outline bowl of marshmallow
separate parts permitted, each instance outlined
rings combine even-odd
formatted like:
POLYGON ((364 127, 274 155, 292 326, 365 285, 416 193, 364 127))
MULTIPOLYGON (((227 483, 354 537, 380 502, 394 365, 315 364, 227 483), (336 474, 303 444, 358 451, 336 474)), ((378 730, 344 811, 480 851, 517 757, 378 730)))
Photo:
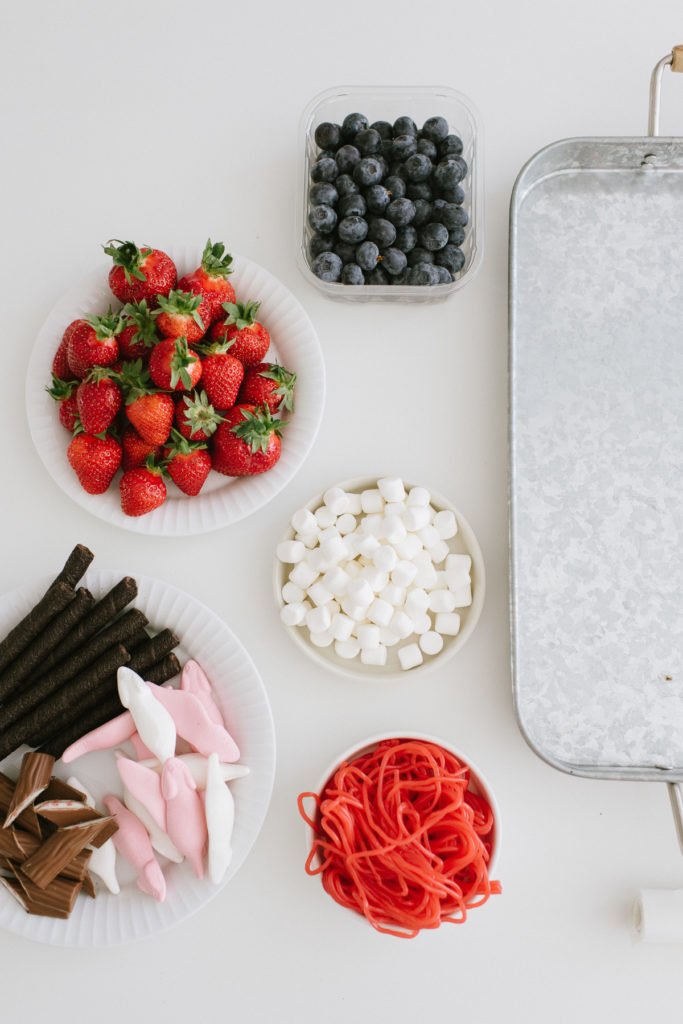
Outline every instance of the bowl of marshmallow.
POLYGON ((282 621, 295 643, 320 664, 348 676, 394 679, 435 667, 459 651, 475 629, 484 603, 485 575, 482 553, 470 524, 453 504, 431 490, 395 477, 353 479, 330 487, 292 514, 287 532, 277 546, 274 576, 275 593, 282 621))

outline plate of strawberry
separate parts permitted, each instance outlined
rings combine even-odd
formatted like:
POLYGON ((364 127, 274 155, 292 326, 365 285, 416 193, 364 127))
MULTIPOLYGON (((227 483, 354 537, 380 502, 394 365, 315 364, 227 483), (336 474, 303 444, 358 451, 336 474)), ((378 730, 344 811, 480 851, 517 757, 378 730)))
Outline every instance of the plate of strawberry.
POLYGON ((93 272, 57 303, 40 331, 31 356, 27 381, 27 403, 31 435, 47 471, 71 498, 99 518, 136 532, 172 536, 208 532, 244 518, 271 500, 296 474, 315 440, 323 412, 325 385, 324 365, 316 332, 305 311, 286 287, 262 267, 246 258, 229 254, 222 242, 164 250, 113 239, 104 248, 110 267, 93 272))

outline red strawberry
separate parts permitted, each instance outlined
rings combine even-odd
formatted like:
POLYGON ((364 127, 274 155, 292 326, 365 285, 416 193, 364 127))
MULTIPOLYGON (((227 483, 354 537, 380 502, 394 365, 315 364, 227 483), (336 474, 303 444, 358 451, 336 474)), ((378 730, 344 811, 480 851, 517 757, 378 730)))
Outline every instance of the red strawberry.
POLYGON ((199 347, 202 354, 202 385, 208 397, 210 403, 222 410, 230 409, 235 403, 245 372, 243 364, 237 359, 228 353, 229 344, 214 343, 210 345, 199 347))
POLYGON ((76 381, 61 380, 53 374, 52 386, 46 389, 52 398, 59 402, 59 421, 72 434, 77 425, 79 415, 75 390, 78 385, 76 381))
POLYGON ((246 366, 256 365, 262 362, 270 345, 270 335, 264 326, 254 318, 260 306, 260 302, 248 302, 246 303, 224 303, 223 308, 227 314, 225 320, 214 325, 211 331, 212 340, 220 342, 226 341, 232 342, 230 353, 246 366))
POLYGON ((262 473, 272 468, 280 458, 281 452, 280 430, 283 424, 278 420, 274 419, 267 408, 257 408, 252 405, 239 405, 228 411, 224 423, 220 424, 213 438, 213 469, 228 476, 248 476, 262 473))
POLYGON ((125 471, 120 481, 121 508, 126 515, 133 517, 145 515, 162 505, 166 499, 167 493, 166 486, 161 476, 161 471, 151 460, 146 467, 136 468, 125 471))
POLYGON ((198 356, 188 348, 187 340, 183 337, 174 338, 164 338, 154 348, 151 354, 149 364, 149 370, 152 381, 160 388, 167 390, 188 391, 193 389, 202 375, 203 370, 202 363, 198 356))
MULTIPOLYGON (((68 362, 68 343, 70 330, 73 325, 72 323, 67 329, 59 345, 52 362, 51 370, 54 377, 63 380, 70 379, 71 373, 68 362)), ((74 324, 79 322, 75 320, 74 324)))
POLYGON ((120 316, 111 311, 105 316, 92 316, 72 323, 67 330, 69 334, 67 346, 67 358, 71 376, 83 379, 93 366, 110 366, 117 361, 119 352, 117 336, 122 326, 120 316))
POLYGON ((209 238, 204 249, 200 267, 177 282, 180 289, 204 296, 209 306, 211 323, 222 316, 222 303, 235 301, 235 291, 227 276, 232 273, 232 255, 226 253, 224 243, 212 244, 209 238))
POLYGON ((248 368, 245 374, 239 397, 240 402, 248 403, 256 405, 267 405, 271 412, 293 411, 294 393, 294 387, 296 380, 296 374, 287 370, 279 364, 263 363, 256 366, 248 368))
POLYGON ((215 431, 219 423, 223 422, 223 417, 216 413, 213 407, 209 402, 205 390, 190 396, 185 394, 176 402, 175 413, 175 424, 178 431, 184 438, 199 441, 206 441, 215 431))
POLYGON ((121 375, 121 384, 126 400, 125 412, 128 419, 143 439, 153 445, 163 445, 170 435, 175 410, 173 400, 170 395, 158 392, 149 387, 149 372, 143 368, 140 361, 124 364, 121 375))
POLYGON ((174 443, 163 451, 166 472, 181 491, 187 495, 194 496, 199 493, 211 470, 212 466, 211 458, 204 443, 190 443, 174 429, 171 436, 174 443))
POLYGON ((127 303, 122 310, 123 328, 117 338, 121 355, 125 360, 147 359, 150 349, 158 339, 155 326, 155 318, 158 311, 149 308, 146 298, 137 303, 127 303))
POLYGON ((95 368, 89 373, 87 378, 79 384, 76 393, 78 411, 83 429, 87 434, 99 434, 107 430, 116 416, 122 404, 122 396, 120 387, 111 377, 107 368, 95 368))
POLYGON ((124 470, 145 466, 149 456, 158 457, 161 452, 161 447, 144 440, 131 425, 123 431, 121 441, 123 452, 122 465, 124 470))
POLYGON ((112 239, 104 248, 105 253, 113 257, 114 265, 109 274, 109 285, 114 295, 123 303, 134 302, 146 299, 152 308, 157 307, 157 295, 168 295, 177 282, 177 270, 171 258, 163 251, 146 246, 139 248, 134 242, 112 239))
POLYGON ((67 451, 68 460, 75 472, 83 489, 90 494, 101 494, 107 490, 121 463, 122 453, 121 447, 115 439, 109 436, 102 438, 81 432, 72 439, 67 451))
POLYGON ((207 301, 201 296, 188 291, 172 290, 167 297, 159 296, 159 304, 161 311, 158 317, 157 326, 159 333, 164 337, 172 338, 185 337, 190 344, 202 339, 208 328, 210 323, 210 310, 207 301))

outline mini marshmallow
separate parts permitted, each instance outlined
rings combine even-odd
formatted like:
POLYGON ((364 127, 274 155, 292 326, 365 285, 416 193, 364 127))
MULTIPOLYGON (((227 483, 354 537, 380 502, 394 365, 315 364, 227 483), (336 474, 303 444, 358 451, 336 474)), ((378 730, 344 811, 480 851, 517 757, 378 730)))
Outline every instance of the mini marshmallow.
POLYGON ((420 648, 425 654, 433 656, 438 654, 443 649, 444 643, 442 636, 437 632, 431 630, 424 633, 420 636, 418 641, 420 648))
POLYGON ((455 514, 450 510, 443 510, 436 513, 433 520, 433 525, 437 530, 441 539, 445 541, 452 538, 456 535, 458 529, 455 514))
POLYGON ((334 598, 329 602, 325 606, 329 612, 332 619, 336 614, 340 612, 340 605, 338 601, 334 598))
POLYGON ((313 645, 323 648, 331 645, 333 641, 332 632, 328 629, 327 631, 316 633, 311 633, 309 637, 310 640, 313 645))
POLYGON ((411 617, 413 624, 413 632, 420 635, 432 630, 432 623, 429 615, 425 613, 414 613, 411 617))
POLYGON ((361 648, 361 662, 366 665, 382 667, 387 663, 387 648, 380 644, 376 647, 372 648, 361 648))
POLYGON ((405 502, 401 501, 402 502, 389 502, 385 505, 384 514, 386 516, 402 516, 406 509, 405 502))
POLYGON ((340 612, 332 616, 330 627, 333 637, 336 641, 344 641, 349 639, 354 631, 355 625, 355 621, 343 613, 340 612))
POLYGON ((337 517, 331 509, 324 505, 323 504, 314 514, 317 524, 320 529, 325 529, 334 525, 337 517))
POLYGON ((355 516, 359 516, 363 511, 362 506, 361 495, 358 493, 347 493, 348 506, 346 512, 355 516))
POLYGON ((363 517, 360 526, 361 533, 364 535, 372 535, 379 538, 382 529, 383 517, 379 512, 375 514, 369 514, 363 517))
POLYGON ((306 550, 305 546, 302 542, 294 540, 295 541, 284 541, 278 544, 276 550, 277 558, 281 561, 288 564, 296 564, 302 561, 306 554, 306 550))
POLYGON ((337 564, 325 574, 322 581, 331 593, 336 597, 344 597, 350 580, 348 573, 337 564))
POLYGON ((360 577, 348 583, 347 590, 347 597, 355 604, 368 607, 374 598, 374 591, 371 585, 366 579, 360 577))
POLYGON ((405 610, 410 616, 414 613, 422 613, 426 612, 429 605, 429 596, 424 589, 417 587, 408 591, 405 601, 405 610))
POLYGON ((333 563, 329 561, 319 547, 314 549, 314 550, 307 553, 305 561, 317 574, 324 572, 331 568, 333 563))
POLYGON ((341 601, 341 607, 343 612, 356 623, 364 622, 367 617, 368 605, 364 605, 353 601, 347 596, 341 601))
POLYGON ((383 572, 391 572, 396 567, 398 560, 398 556, 394 548, 389 545, 384 544, 377 549, 372 557, 374 565, 383 572))
POLYGON ((331 539, 340 539, 341 535, 335 524, 335 526, 329 527, 319 532, 318 538, 320 545, 331 539))
POLYGON ((417 575, 418 569, 414 563, 406 560, 400 560, 397 564, 396 568, 391 572, 391 581, 397 585, 403 587, 409 586, 414 580, 417 575))
POLYGON ((399 586, 391 582, 380 592, 379 596, 396 608, 402 606, 405 600, 406 592, 405 588, 399 586))
POLYGON ((422 543, 418 535, 409 533, 395 545, 395 549, 400 558, 410 561, 422 550, 422 543))
POLYGON ((432 561, 428 551, 421 549, 412 559, 412 560, 416 567, 420 568, 432 566, 432 561))
POLYGON ((389 627, 400 639, 405 639, 413 633, 413 620, 404 612, 397 609, 392 618, 389 627))
POLYGON ((384 517, 382 522, 380 535, 391 545, 395 544, 402 540, 406 535, 406 527, 401 518, 394 516, 384 517))
POLYGON ((362 538, 358 545, 358 553, 369 558, 373 557, 380 547, 380 541, 372 534, 362 537, 362 538))
POLYGON ((347 550, 344 540, 340 535, 334 536, 320 545, 320 550, 325 560, 335 564, 346 558, 347 550))
POLYGON ((423 545, 427 549, 429 549, 438 543, 440 539, 438 532, 434 526, 429 525, 419 530, 418 535, 423 545))
POLYGON ((446 560, 446 571, 456 572, 466 577, 469 577, 472 563, 472 558, 468 555, 457 553, 450 553, 446 560))
POLYGON ((296 511, 292 516, 290 522, 292 527, 297 533, 306 534, 317 532, 318 525, 314 514, 305 507, 296 511))
POLYGON ((437 570, 436 574, 437 580, 436 584, 435 589, 446 589, 448 586, 447 573, 442 570, 437 570))
POLYGON ((295 566, 295 567, 289 575, 289 581, 306 590, 318 578, 319 574, 311 565, 306 562, 302 562, 295 566))
POLYGON ((323 497, 324 504, 337 516, 344 514, 347 510, 349 502, 346 494, 340 487, 332 487, 326 491, 323 497))
POLYGON ((460 627, 460 615, 456 612, 450 613, 440 613, 436 615, 435 626, 436 631, 441 634, 454 636, 458 634, 460 627))
POLYGON ((431 512, 428 506, 421 505, 413 506, 409 505, 402 517, 402 521, 409 532, 417 532, 430 524, 431 518, 431 512))
POLYGON ((332 600, 333 596, 332 592, 320 581, 318 581, 308 588, 308 594, 310 598, 316 606, 320 607, 332 600))
POLYGON ((415 586, 428 590, 432 590, 436 585, 436 571, 431 563, 427 566, 424 566, 419 568, 414 580, 415 586))
POLYGON ((357 522, 355 516, 349 513, 343 513, 338 519, 335 526, 341 535, 346 535, 352 533, 356 528, 357 522))
POLYGON ((316 532, 306 533, 297 533, 295 536, 295 540, 301 542, 308 550, 315 548, 318 543, 319 533, 317 530, 316 532))
POLYGON ((328 630, 331 624, 331 615, 327 606, 322 606, 313 608, 306 614, 305 622, 311 634, 322 633, 328 630))
POLYGON ((373 565, 368 565, 363 568, 360 575, 360 579, 365 579, 369 584, 373 591, 373 595, 378 593, 386 586, 389 581, 389 574, 378 569, 373 565))
POLYGON ((340 657, 346 659, 353 659, 360 653, 360 644, 356 638, 351 638, 344 641, 336 641, 334 647, 336 654, 340 657))
POLYGON ((464 586, 456 589, 452 591, 455 601, 455 608, 467 607, 472 604, 472 594, 470 585, 468 584, 464 586))
POLYGON ((428 552, 434 564, 437 565, 443 562, 451 550, 445 540, 441 540, 428 548, 428 552))
POLYGON ((400 639, 398 635, 389 627, 380 627, 380 643, 386 647, 394 646, 400 639))
POLYGON ((403 670, 408 670, 418 666, 423 663, 423 657, 417 643, 413 643, 398 649, 398 655, 399 661, 403 670))
POLYGON ((429 506, 431 499, 430 491, 422 487, 413 487, 409 492, 406 503, 410 507, 429 506))
POLYGON ((368 617, 371 622, 379 626, 388 626, 392 619, 395 609, 390 603, 380 598, 376 598, 371 604, 368 610, 368 617))
POLYGON ((377 647, 380 642, 379 626, 372 624, 360 624, 355 631, 359 642, 362 649, 369 649, 377 647))
POLYGON ((298 626, 304 622, 307 612, 307 606, 302 602, 294 602, 296 603, 287 604, 280 610, 280 619, 288 626, 298 626))
POLYGON ((394 478, 388 477, 378 480, 378 489, 385 502, 401 502, 405 499, 406 494, 403 482, 399 477, 394 478))
POLYGON ((282 597, 285 603, 299 603, 304 600, 305 594, 304 589, 289 581, 282 587, 282 597))
POLYGON ((378 489, 369 489, 361 492, 361 507, 363 512, 367 514, 381 513, 384 508, 384 499, 378 489))
POLYGON ((429 610, 436 613, 447 612, 452 612, 456 607, 454 595, 452 592, 446 589, 435 589, 430 592, 429 597, 429 610))
POLYGON ((344 566, 344 570, 350 578, 356 578, 360 575, 361 567, 359 563, 355 561, 350 561, 344 566))

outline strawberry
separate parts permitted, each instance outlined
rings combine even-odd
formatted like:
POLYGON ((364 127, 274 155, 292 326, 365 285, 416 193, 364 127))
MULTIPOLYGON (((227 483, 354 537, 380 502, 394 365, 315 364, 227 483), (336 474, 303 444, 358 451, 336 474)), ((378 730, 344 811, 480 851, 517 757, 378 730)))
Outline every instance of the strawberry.
POLYGON ((222 410, 230 409, 235 403, 245 372, 243 364, 237 359, 228 353, 229 343, 213 343, 209 345, 199 347, 202 354, 202 385, 208 397, 210 403, 222 410))
POLYGON ((72 434, 78 423, 78 408, 75 390, 78 385, 78 381, 62 380, 53 374, 52 386, 46 389, 52 398, 59 402, 59 421, 72 434))
POLYGON ((187 495, 194 496, 199 493, 212 468, 212 461, 204 443, 190 442, 175 430, 171 434, 173 444, 163 450, 166 471, 178 488, 187 495))
POLYGON ((112 378, 109 371, 105 368, 94 368, 78 386, 76 393, 78 411, 83 429, 87 434, 99 434, 107 430, 116 416, 122 404, 122 395, 120 387, 112 378))
POLYGON ((164 337, 172 338, 185 337, 190 344, 200 340, 205 334, 210 322, 210 310, 207 301, 201 296, 188 291, 172 290, 167 297, 158 296, 159 305, 161 310, 157 322, 158 331, 164 337))
POLYGON ((104 247, 104 252, 113 258, 114 265, 109 274, 109 285, 114 295, 123 303, 137 302, 145 298, 152 309, 156 307, 158 295, 168 295, 177 282, 177 270, 171 258, 163 251, 146 246, 140 248, 133 242, 113 239, 104 247))
POLYGON ((205 441, 214 433, 219 424, 224 418, 217 413, 209 402, 205 390, 191 395, 183 395, 176 403, 174 420, 178 432, 187 439, 205 441))
POLYGON ((166 486, 161 476, 161 469, 154 464, 153 460, 149 460, 146 467, 135 468, 125 471, 120 481, 121 508, 126 515, 136 517, 144 515, 159 507, 166 499, 167 493, 166 486))
POLYGON ((149 372, 142 367, 142 362, 138 361, 124 364, 121 375, 121 384, 126 400, 125 412, 128 419, 143 439, 153 445, 162 445, 167 441, 172 427, 174 412, 174 403, 170 395, 158 392, 149 387, 149 372))
POLYGON ((237 405, 227 413, 224 423, 220 424, 213 438, 213 469, 228 476, 248 476, 262 473, 272 468, 280 458, 281 452, 280 430, 283 424, 278 420, 274 419, 267 407, 257 408, 252 405, 237 405))
POLYGON ((85 433, 79 433, 72 440, 67 451, 68 460, 75 472, 83 489, 90 494, 101 494, 107 490, 121 463, 122 453, 121 447, 115 439, 110 436, 99 437, 85 433))
POLYGON ((151 354, 149 364, 149 370, 152 381, 160 388, 166 390, 188 391, 193 389, 202 375, 203 369, 201 359, 189 349, 186 338, 181 336, 177 338, 172 337, 161 340, 154 348, 151 354))
POLYGON ((158 314, 156 310, 151 310, 145 298, 138 302, 127 303, 122 310, 123 328, 118 336, 119 347, 121 356, 127 360, 141 359, 146 360, 149 354, 149 350, 158 339, 155 326, 155 318, 158 314))
POLYGON ((224 303, 223 308, 227 315, 224 321, 214 324, 211 333, 212 340, 219 342, 227 341, 232 342, 231 354, 246 366, 256 365, 262 362, 270 345, 270 336, 265 327, 255 318, 260 306, 260 302, 248 302, 246 303, 224 303))
POLYGON ((52 363, 51 369, 53 376, 61 380, 66 380, 70 378, 71 374, 68 362, 68 342, 71 329, 77 321, 73 324, 69 324, 55 354, 52 363))
POLYGON ((224 243, 212 244, 209 238, 204 249, 200 267, 177 282, 180 289, 204 296, 208 304, 210 313, 209 322, 213 322, 222 316, 222 303, 235 301, 235 291, 227 276, 232 273, 232 255, 226 253, 224 243))
POLYGON ((296 380, 296 374, 287 370, 279 364, 267 363, 262 363, 256 366, 248 368, 243 381, 239 397, 240 402, 257 405, 267 405, 271 412, 293 411, 294 395, 294 387, 296 380))
POLYGON ((144 440, 133 427, 129 425, 123 432, 121 440, 123 453, 122 464, 124 470, 145 466, 149 456, 158 457, 161 452, 161 447, 144 440))
POLYGON ((92 316, 73 322, 68 329, 67 358, 70 375, 82 380, 93 366, 110 366, 117 361, 119 352, 117 336, 121 329, 122 323, 119 315, 112 313, 111 308, 106 316, 92 316))

